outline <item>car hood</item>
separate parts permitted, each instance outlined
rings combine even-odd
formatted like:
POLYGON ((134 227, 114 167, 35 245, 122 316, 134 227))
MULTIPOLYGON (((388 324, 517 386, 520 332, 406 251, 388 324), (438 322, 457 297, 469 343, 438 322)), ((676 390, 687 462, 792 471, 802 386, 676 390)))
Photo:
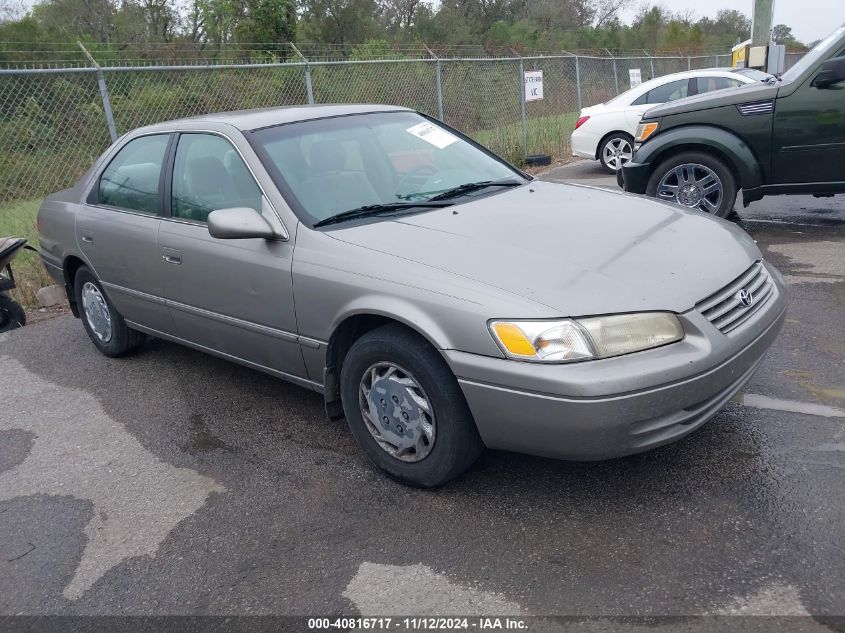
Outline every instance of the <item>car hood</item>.
POLYGON ((670 115, 698 111, 718 107, 773 99, 777 97, 778 85, 755 82, 734 88, 724 89, 684 98, 657 106, 646 111, 642 118, 652 119, 670 115))
POLYGON ((444 209, 330 231, 331 237, 493 287, 550 308, 556 316, 578 316, 647 310, 685 311, 744 272, 761 255, 752 239, 734 225, 696 211, 687 211, 648 199, 589 187, 535 181, 528 185, 444 209))

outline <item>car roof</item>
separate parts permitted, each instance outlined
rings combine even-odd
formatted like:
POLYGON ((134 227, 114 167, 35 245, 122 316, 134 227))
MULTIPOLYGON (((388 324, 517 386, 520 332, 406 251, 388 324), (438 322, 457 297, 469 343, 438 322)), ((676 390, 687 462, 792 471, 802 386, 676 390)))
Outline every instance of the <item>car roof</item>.
POLYGON ((143 128, 144 131, 160 131, 176 128, 181 123, 204 123, 227 124, 243 131, 252 130, 289 123, 331 117, 379 112, 400 111, 413 111, 405 107, 374 104, 331 104, 327 105, 305 105, 273 107, 257 109, 211 113, 167 121, 143 128))

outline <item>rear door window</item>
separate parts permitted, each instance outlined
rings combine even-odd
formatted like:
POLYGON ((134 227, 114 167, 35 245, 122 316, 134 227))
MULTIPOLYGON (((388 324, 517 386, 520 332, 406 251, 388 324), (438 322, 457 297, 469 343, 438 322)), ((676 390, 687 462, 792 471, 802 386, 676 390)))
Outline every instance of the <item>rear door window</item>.
POLYGON ((699 77, 696 79, 699 93, 702 93, 738 87, 744 84, 739 80, 720 76, 714 77, 699 77))
POLYGON ((644 103, 653 104, 658 104, 670 102, 688 96, 688 90, 689 82, 687 79, 683 79, 659 86, 651 90, 647 94, 647 101, 644 103))
POLYGON ((162 168, 170 138, 170 134, 159 134, 136 138, 125 145, 117 154, 100 176, 96 198, 98 204, 159 216, 162 212, 160 190, 162 168))

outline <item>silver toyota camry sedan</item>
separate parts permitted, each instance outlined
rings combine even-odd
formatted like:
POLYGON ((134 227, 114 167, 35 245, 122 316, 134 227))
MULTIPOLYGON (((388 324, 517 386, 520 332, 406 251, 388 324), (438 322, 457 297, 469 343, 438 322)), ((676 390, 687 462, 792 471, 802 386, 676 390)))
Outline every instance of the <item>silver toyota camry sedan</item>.
POLYGON ((398 107, 353 105, 280 108, 206 115, 137 129, 120 138, 73 187, 47 197, 39 213, 41 259, 54 278, 65 285, 71 308, 100 352, 119 357, 139 349, 147 335, 171 340, 251 367, 323 393, 329 417, 344 416, 357 442, 373 463, 398 480, 417 486, 441 485, 470 467, 484 446, 565 459, 592 460, 622 456, 675 441, 704 424, 751 378, 780 329, 787 304, 782 278, 743 231, 713 216, 615 192, 536 181, 458 132, 422 114, 398 107))

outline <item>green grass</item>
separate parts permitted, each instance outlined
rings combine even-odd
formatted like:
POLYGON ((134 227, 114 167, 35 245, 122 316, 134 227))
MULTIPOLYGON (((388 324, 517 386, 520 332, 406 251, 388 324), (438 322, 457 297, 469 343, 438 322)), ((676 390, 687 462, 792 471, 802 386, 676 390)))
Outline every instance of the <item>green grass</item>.
MULTIPOLYGON (((12 266, 18 287, 12 291, 13 298, 27 307, 35 307, 37 303, 35 295, 39 288, 54 283, 42 265, 36 252, 22 251, 13 259, 12 266)), ((6 237, 10 236, 26 238, 32 246, 37 246, 38 242, 37 236, 36 217, 41 200, 30 200, 5 203, 0 204, 0 237, 6 237)))
MULTIPOLYGON (((574 128, 578 115, 574 111, 563 115, 528 118, 526 122, 528 154, 548 154, 555 160, 570 154, 569 138, 574 128)), ((516 123, 487 130, 482 130, 469 134, 476 140, 515 164, 523 163, 524 145, 521 122, 516 123)))

